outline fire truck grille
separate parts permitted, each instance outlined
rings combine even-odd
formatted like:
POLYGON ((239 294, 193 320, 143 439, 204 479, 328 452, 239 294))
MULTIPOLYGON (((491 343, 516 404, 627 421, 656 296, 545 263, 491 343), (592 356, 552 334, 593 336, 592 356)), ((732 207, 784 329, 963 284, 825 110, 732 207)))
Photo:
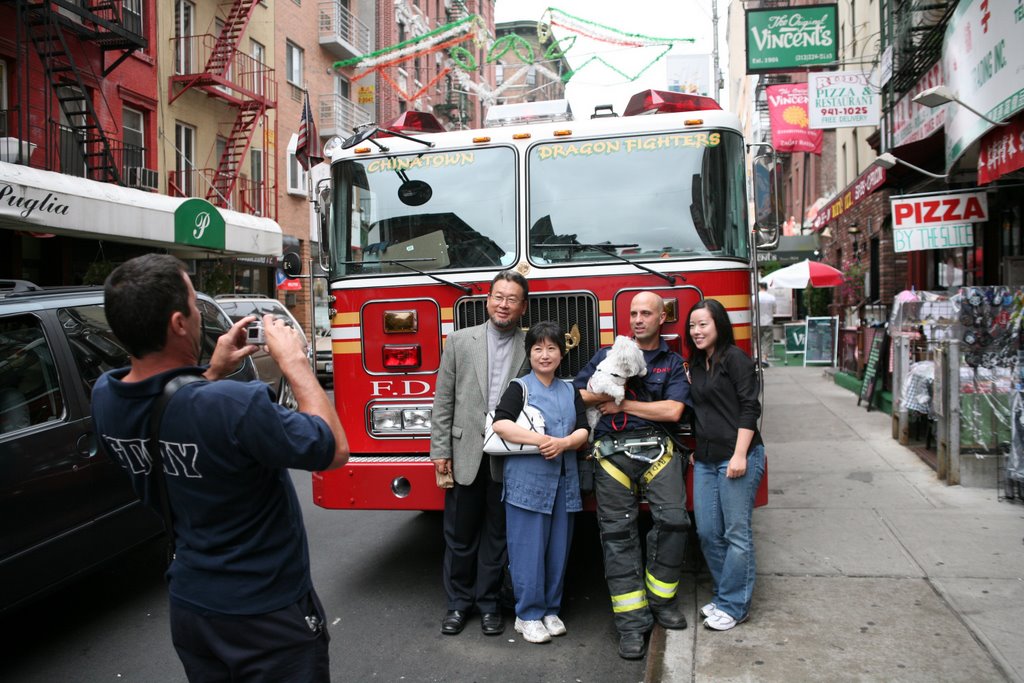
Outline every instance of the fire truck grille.
MULTIPOLYGON (((571 379, 586 365, 599 348, 599 325, 597 300, 592 294, 575 294, 553 295, 530 295, 526 315, 520 319, 520 326, 525 329, 540 321, 547 320, 558 321, 574 340, 578 335, 578 344, 570 349, 560 366, 558 376, 564 379, 571 379)), ((486 321, 485 299, 462 299, 455 305, 455 329, 461 329, 481 324, 486 321)))

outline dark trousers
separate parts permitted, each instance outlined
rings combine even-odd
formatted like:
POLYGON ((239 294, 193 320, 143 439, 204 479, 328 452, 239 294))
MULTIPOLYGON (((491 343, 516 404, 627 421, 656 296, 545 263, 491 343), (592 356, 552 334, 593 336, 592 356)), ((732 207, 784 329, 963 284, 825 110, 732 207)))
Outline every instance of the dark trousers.
POLYGON ((457 484, 446 491, 443 530, 446 547, 444 556, 443 575, 449 610, 468 610, 475 605, 483 613, 499 612, 499 595, 507 559, 505 528, 505 509, 501 499, 502 484, 493 481, 490 473, 489 456, 485 455, 473 484, 466 486, 457 484))
POLYGON ((329 640, 323 608, 316 593, 312 591, 296 603, 270 613, 258 615, 230 615, 196 612, 171 601, 170 616, 172 640, 190 683, 330 683, 328 646, 329 640), (315 617, 315 628, 311 628, 306 617, 315 617))
MULTIPOLYGON (((643 558, 638 526, 638 495, 613 477, 599 465, 595 471, 595 490, 605 569, 616 627, 620 633, 649 631, 655 622, 651 610, 675 602, 683 563, 689 522, 686 510, 685 458, 677 454, 643 489, 650 509, 653 525, 646 537, 647 553, 643 558)), ((616 453, 608 459, 639 489, 643 475, 650 465, 616 453)))

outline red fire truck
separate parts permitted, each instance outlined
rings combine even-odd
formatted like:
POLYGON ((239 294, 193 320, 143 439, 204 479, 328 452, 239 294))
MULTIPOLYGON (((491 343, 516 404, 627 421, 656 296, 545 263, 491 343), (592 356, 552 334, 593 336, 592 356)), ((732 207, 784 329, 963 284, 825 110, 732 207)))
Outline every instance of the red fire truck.
MULTIPOLYGON (((758 203, 759 225, 748 221, 746 149, 737 118, 706 97, 647 91, 632 97, 624 114, 573 120, 563 103, 494 107, 489 118, 499 125, 478 130, 446 131, 431 115, 408 111, 386 127, 369 126, 342 144, 328 145, 331 178, 317 195, 322 249, 330 280, 335 401, 353 453, 346 468, 313 474, 313 500, 322 507, 336 509, 443 509, 443 500, 428 455, 433 392, 444 341, 450 332, 486 321, 485 300, 491 279, 502 269, 515 269, 530 281, 529 305, 521 326, 554 319, 566 328, 569 349, 558 374, 568 380, 618 334, 629 334, 629 303, 637 291, 652 289, 667 300, 669 315, 662 334, 682 353, 687 311, 698 299, 715 297, 728 309, 738 343, 749 352, 756 319, 750 308, 756 248, 775 247, 760 224, 779 224, 770 201, 758 203)), ((776 179, 770 164, 754 163, 754 195, 771 200, 776 179)))

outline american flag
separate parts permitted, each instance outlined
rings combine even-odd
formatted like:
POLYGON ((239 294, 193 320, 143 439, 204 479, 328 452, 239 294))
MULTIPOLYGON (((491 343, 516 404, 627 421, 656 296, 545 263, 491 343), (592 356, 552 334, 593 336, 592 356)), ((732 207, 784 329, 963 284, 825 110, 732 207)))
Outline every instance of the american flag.
POLYGON ((298 139, 295 154, 297 160, 305 171, 309 171, 310 166, 323 161, 319 148, 319 138, 310 106, 308 90, 304 98, 304 104, 298 132, 298 139))

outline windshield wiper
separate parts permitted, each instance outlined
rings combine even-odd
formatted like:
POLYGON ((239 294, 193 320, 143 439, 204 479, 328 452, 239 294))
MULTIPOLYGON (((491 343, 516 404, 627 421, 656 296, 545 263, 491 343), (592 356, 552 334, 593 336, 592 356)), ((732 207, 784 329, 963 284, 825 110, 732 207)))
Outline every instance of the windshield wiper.
POLYGON ((416 273, 430 278, 438 282, 458 289, 462 291, 466 294, 472 294, 473 290, 471 287, 459 284, 439 277, 406 264, 410 262, 433 262, 438 259, 429 257, 396 260, 386 259, 371 261, 341 261, 340 265, 356 265, 365 266, 371 264, 391 264, 396 265, 416 273))
POLYGON ((660 272, 628 259, 612 250, 622 248, 637 248, 639 244, 612 244, 608 243, 600 244, 570 243, 549 243, 543 242, 533 246, 545 248, 565 248, 573 250, 594 249, 601 251, 621 261, 666 280, 670 285, 674 285, 677 277, 684 283, 687 279, 681 275, 677 276, 660 272))

